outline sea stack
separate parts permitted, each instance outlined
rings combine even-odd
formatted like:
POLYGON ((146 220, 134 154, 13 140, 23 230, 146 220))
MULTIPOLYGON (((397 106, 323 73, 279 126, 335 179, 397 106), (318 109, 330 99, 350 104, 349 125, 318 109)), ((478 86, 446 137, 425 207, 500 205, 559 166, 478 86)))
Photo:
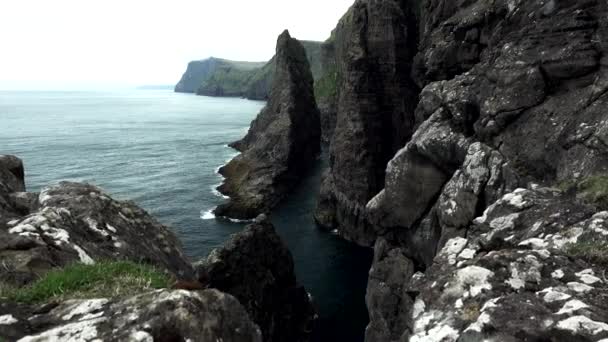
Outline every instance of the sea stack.
POLYGON ((225 178, 225 182, 217 190, 230 197, 230 201, 216 209, 215 215, 239 219, 251 219, 262 213, 267 212, 276 205, 312 166, 320 150, 320 116, 313 92, 313 79, 305 49, 299 41, 291 37, 288 31, 284 31, 278 38, 276 52, 276 68, 270 98, 266 106, 251 124, 248 134, 241 140, 230 145, 242 153, 219 170, 225 178))

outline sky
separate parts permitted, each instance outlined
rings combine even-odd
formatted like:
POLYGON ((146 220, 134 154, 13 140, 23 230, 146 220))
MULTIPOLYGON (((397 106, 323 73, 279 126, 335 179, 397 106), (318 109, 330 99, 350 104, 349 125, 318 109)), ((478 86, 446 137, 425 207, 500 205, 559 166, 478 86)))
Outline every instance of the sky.
POLYGON ((0 0, 0 89, 59 89, 176 84, 190 60, 204 59, 211 56, 244 61, 266 61, 273 56, 277 37, 286 28, 294 38, 309 40, 325 40, 354 0, 98 0, 0 0))

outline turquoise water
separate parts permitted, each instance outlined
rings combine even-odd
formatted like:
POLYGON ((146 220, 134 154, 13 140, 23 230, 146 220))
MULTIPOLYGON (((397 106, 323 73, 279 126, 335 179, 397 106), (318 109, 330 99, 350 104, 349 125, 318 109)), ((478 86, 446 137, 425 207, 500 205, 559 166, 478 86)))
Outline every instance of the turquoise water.
MULTIPOLYGON (((0 154, 14 154, 25 160, 27 191, 39 191, 43 186, 63 180, 87 182, 98 185, 117 198, 133 200, 164 223, 171 226, 180 238, 188 255, 194 260, 205 256, 214 248, 222 245, 230 235, 242 229, 243 225, 213 218, 209 211, 225 200, 212 190, 222 181, 215 171, 236 153, 225 145, 244 136, 250 122, 263 106, 263 102, 226 98, 213 98, 173 93, 167 90, 138 90, 119 92, 0 92, 0 154)), ((317 341, 360 341, 367 319, 364 302, 365 284, 371 259, 371 252, 348 243, 328 233, 317 230, 312 219, 321 170, 320 164, 290 198, 282 203, 273 215, 273 221, 294 255, 298 279, 314 297, 320 312, 320 325, 315 333, 317 341)))

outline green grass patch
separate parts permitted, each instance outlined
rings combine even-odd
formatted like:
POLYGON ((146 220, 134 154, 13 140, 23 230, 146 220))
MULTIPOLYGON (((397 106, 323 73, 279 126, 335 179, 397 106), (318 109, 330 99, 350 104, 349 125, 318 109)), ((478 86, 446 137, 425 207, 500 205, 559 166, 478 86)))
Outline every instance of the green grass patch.
POLYGON ((74 264, 61 269, 51 271, 30 286, 15 288, 6 286, 0 287, 0 298, 6 298, 17 302, 28 303, 37 303, 52 300, 81 299, 92 298, 111 298, 132 295, 153 289, 168 288, 172 280, 169 275, 151 266, 124 261, 118 262, 100 262, 94 265, 74 264))
POLYGON ((565 250, 567 255, 571 257, 581 259, 593 264, 602 265, 608 265, 608 242, 600 241, 587 241, 583 242, 571 243, 565 246, 565 250))
POLYGON ((595 175, 576 182, 572 181, 566 181, 562 182, 557 186, 564 191, 575 191, 578 198, 581 198, 589 203, 594 205, 603 210, 608 210, 608 175, 595 175))
POLYGON ((315 82, 314 89, 316 99, 319 100, 328 99, 337 96, 338 88, 338 73, 335 67, 329 70, 324 74, 315 82))

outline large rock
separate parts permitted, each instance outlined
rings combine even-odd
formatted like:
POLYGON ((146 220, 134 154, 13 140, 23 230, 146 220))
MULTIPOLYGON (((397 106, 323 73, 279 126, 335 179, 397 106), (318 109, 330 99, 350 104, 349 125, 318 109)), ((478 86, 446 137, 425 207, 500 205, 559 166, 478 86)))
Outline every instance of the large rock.
POLYGON ((293 260, 289 251, 268 220, 262 214, 254 224, 249 225, 244 231, 234 235, 222 248, 214 250, 207 259, 196 267, 201 283, 233 295, 244 305, 253 321, 260 326, 265 341, 307 341, 314 317, 314 311, 306 290, 296 282, 293 260))
POLYGON ((247 313, 234 297, 215 290, 207 290, 199 292, 190 292, 182 290, 159 290, 123 299, 104 299, 72 300, 53 305, 29 306, 8 303, 0 304, 0 338, 12 341, 28 342, 43 341, 189 341, 262 342, 260 329, 249 319, 247 313))
POLYGON ((276 71, 270 101, 253 122, 246 137, 231 145, 243 152, 219 170, 226 180, 218 189, 230 198, 229 202, 215 209, 216 215, 240 219, 254 219, 258 214, 267 212, 277 204, 313 165, 319 153, 320 147, 320 130, 319 113, 313 93, 313 81, 305 51, 300 42, 290 37, 286 30, 277 40, 276 71))
MULTIPOLYGON (((8 221, 3 214, 0 220, 0 262, 3 266, 0 272, 0 281, 20 285, 33 281, 52 268, 65 266, 73 262, 93 263, 97 260, 122 259, 152 264, 173 274, 180 279, 193 279, 193 270, 181 248, 181 244, 171 230, 157 221, 146 212, 131 202, 116 201, 95 186, 84 184, 63 182, 46 188, 39 194, 16 192, 9 193, 7 198, 13 208, 8 221)), ((0 174, 7 174, 8 170, 0 165, 0 174)), ((9 183, 1 181, 0 189, 6 188, 9 183)))
POLYGON ((414 273, 404 258, 400 247, 390 246, 385 242, 376 246, 376 258, 370 274, 370 284, 368 288, 368 303, 372 320, 367 332, 367 341, 474 341, 482 340, 517 341, 545 339, 553 341, 599 341, 608 337, 608 310, 603 299, 608 293, 601 256, 607 252, 605 238, 608 233, 608 212, 595 213, 595 209, 556 190, 535 186, 531 189, 517 189, 494 202, 468 229, 468 236, 449 239, 425 273, 414 273), (373 305, 380 300, 386 305, 373 305))
POLYGON ((414 126, 414 109, 417 102, 417 87, 408 76, 415 51, 416 36, 415 21, 407 22, 412 10, 398 1, 378 1, 358 0, 340 22, 333 34, 337 61, 338 91, 337 121, 330 147, 330 169, 323 183, 316 220, 323 227, 336 230, 345 238, 367 245, 373 244, 375 237, 365 218, 365 204, 383 188, 385 163, 410 139, 414 126))
POLYGON ((195 93, 199 92, 203 95, 220 96, 241 96, 241 93, 252 72, 264 66, 265 62, 252 62, 234 61, 213 57, 207 59, 198 61, 193 61, 188 64, 187 69, 178 83, 175 87, 175 92, 188 93, 195 93), (202 85, 204 90, 200 90, 202 85), (224 87, 229 88, 224 91, 224 87))

